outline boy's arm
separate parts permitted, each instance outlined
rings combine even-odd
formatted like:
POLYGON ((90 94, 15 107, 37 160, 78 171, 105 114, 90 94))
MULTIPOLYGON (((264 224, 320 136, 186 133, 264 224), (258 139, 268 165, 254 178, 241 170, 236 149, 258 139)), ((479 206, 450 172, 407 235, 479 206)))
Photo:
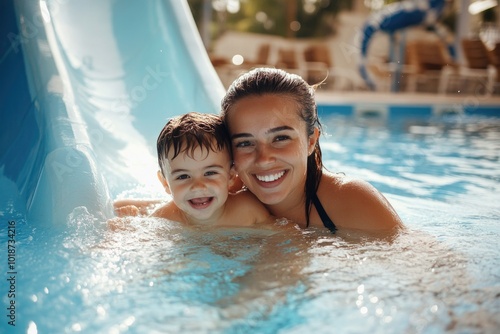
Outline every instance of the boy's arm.
POLYGON ((108 228, 113 231, 122 230, 135 230, 135 227, 131 226, 131 222, 136 218, 132 217, 142 215, 152 217, 164 218, 181 222, 179 214, 173 201, 169 201, 163 205, 159 206, 160 201, 150 201, 151 205, 147 206, 143 206, 143 212, 139 212, 136 206, 138 204, 140 207, 143 203, 146 204, 146 201, 140 200, 137 202, 137 200, 121 200, 117 209, 115 204, 115 211, 118 216, 107 220, 108 228), (146 208, 152 206, 156 205, 154 210, 150 215, 146 208))
POLYGON ((113 205, 114 206, 115 214, 119 217, 129 216, 148 215, 150 211, 154 209, 154 207, 158 205, 164 201, 160 200, 132 199, 122 199, 120 200, 116 200, 113 205))

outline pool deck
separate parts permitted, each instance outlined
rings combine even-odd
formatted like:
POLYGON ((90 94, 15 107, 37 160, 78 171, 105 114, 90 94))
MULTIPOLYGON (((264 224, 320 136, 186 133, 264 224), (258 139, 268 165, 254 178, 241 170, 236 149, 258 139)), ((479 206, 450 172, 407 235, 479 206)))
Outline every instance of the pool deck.
POLYGON ((483 115, 491 117, 500 117, 500 96, 496 95, 446 95, 426 93, 392 93, 370 92, 354 92, 316 91, 316 101, 318 105, 318 113, 323 114, 335 113, 350 116, 373 117, 374 115, 385 118, 395 116, 415 116, 422 117, 455 114, 463 115, 468 114, 483 115))
POLYGON ((318 104, 337 105, 377 104, 394 105, 411 105, 415 106, 422 105, 474 105, 498 107, 500 112, 500 95, 492 95, 488 96, 484 95, 448 95, 425 93, 394 93, 372 92, 359 92, 337 91, 323 91, 319 90, 315 93, 318 104))

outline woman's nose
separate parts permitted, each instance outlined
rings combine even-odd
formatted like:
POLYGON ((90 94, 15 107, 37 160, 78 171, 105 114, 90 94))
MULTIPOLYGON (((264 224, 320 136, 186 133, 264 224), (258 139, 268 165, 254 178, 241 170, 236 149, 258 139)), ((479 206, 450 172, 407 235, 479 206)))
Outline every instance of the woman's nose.
POLYGON ((275 158, 273 153, 272 148, 269 147, 264 145, 262 145, 257 148, 257 152, 256 163, 260 165, 266 165, 275 162, 275 158))

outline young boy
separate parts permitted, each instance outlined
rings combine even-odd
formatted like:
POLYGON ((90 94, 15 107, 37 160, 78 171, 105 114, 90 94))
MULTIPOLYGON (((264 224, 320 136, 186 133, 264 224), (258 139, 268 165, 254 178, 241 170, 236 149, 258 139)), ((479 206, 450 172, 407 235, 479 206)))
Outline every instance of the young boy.
POLYGON ((155 210, 150 216, 159 217, 194 225, 229 226, 248 226, 261 223, 274 222, 273 218, 260 201, 247 191, 241 191, 235 194, 230 194, 229 190, 236 181, 236 176, 232 162, 231 145, 229 135, 223 122, 218 115, 192 112, 169 120, 159 135, 157 142, 158 162, 160 167, 157 176, 167 192, 173 199, 155 210))

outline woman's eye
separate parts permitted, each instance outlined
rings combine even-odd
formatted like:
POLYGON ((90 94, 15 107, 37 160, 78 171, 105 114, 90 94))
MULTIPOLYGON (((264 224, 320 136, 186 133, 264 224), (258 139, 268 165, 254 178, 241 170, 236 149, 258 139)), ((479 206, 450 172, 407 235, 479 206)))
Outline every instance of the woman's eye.
POLYGON ((291 138, 287 135, 278 135, 280 136, 276 136, 274 139, 274 141, 282 141, 290 139, 291 138))
POLYGON ((235 143, 235 147, 238 148, 248 147, 251 146, 251 142, 249 141, 243 141, 235 143))

